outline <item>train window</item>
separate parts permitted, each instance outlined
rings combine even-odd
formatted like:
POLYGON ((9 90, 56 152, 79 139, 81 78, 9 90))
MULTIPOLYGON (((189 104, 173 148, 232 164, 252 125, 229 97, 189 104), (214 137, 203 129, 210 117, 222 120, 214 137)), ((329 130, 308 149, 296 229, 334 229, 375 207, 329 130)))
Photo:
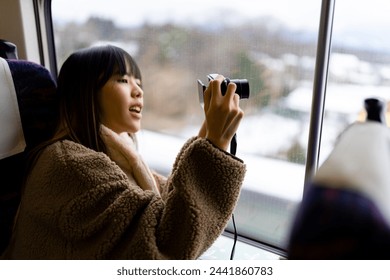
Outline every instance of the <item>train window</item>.
POLYGON ((374 0, 369 3, 346 0, 337 2, 334 18, 332 52, 330 57, 329 78, 325 104, 325 115, 323 127, 323 138, 321 146, 320 162, 324 160, 332 148, 338 134, 348 125, 355 121, 364 120, 365 114, 363 102, 365 98, 377 97, 387 102, 390 97, 390 40, 388 34, 390 27, 390 21, 388 17, 389 3, 383 0, 374 0))
MULTIPOLYGON (((122 47, 135 57, 143 73, 146 108, 143 123, 143 129, 139 134, 142 152, 153 169, 167 174, 171 167, 167 160, 173 161, 180 147, 188 137, 196 135, 203 119, 202 110, 199 103, 196 80, 200 79, 206 82, 208 73, 219 73, 231 78, 247 78, 250 85, 250 98, 241 100, 246 115, 237 134, 238 144, 237 155, 247 163, 248 172, 235 213, 235 220, 238 234, 247 242, 260 243, 276 250, 285 250, 290 225, 303 192, 310 111, 310 96, 302 96, 302 89, 312 88, 313 84, 321 0, 288 0, 230 1, 222 0, 206 1, 200 0, 182 1, 168 0, 162 1, 94 0, 92 5, 90 0, 52 0, 52 15, 58 67, 70 53, 77 49, 99 44, 115 44, 122 47)), ((227 232, 232 231, 232 222, 227 226, 227 232)))

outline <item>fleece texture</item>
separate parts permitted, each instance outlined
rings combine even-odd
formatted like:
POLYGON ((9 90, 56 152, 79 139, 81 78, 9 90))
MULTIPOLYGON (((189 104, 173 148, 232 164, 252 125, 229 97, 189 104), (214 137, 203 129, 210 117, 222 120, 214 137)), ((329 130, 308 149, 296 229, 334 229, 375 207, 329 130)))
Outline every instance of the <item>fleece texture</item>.
POLYGON ((206 139, 194 137, 188 140, 179 153, 174 164, 171 175, 167 178, 154 174, 155 179, 161 190, 161 195, 149 190, 144 190, 126 175, 120 167, 105 154, 94 151, 68 140, 56 142, 45 149, 34 166, 27 181, 13 235, 10 245, 2 257, 6 259, 196 259, 208 248, 222 232, 228 221, 236 204, 245 173, 245 165, 241 160, 215 147, 206 139))
POLYGON ((141 187, 144 190, 151 190, 158 194, 159 192, 158 187, 152 173, 149 168, 143 160, 140 154, 138 153, 136 143, 136 135, 131 135, 126 132, 120 134, 116 133, 102 124, 100 129, 102 138, 107 148, 107 154, 126 174, 129 180, 141 187))

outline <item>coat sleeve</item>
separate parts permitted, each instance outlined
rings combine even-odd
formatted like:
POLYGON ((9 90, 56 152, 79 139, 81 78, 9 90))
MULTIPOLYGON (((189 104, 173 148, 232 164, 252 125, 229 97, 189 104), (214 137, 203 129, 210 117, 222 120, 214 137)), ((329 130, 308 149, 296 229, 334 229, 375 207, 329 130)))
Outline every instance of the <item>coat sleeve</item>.
MULTIPOLYGON (((177 157, 170 177, 166 180, 162 197, 131 184, 121 169, 105 155, 87 150, 69 152, 69 147, 60 150, 67 152, 58 156, 56 166, 61 169, 61 175, 56 175, 58 189, 48 191, 50 196, 60 195, 62 199, 57 199, 50 212, 57 208, 59 214, 52 219, 58 226, 59 231, 66 244, 65 258, 144 259, 196 259, 212 244, 222 231, 231 215, 239 194, 245 171, 243 162, 220 150, 204 139, 194 138, 186 143, 177 157)), ((60 172, 54 168, 53 175, 60 172)))
POLYGON ((169 252, 178 258, 189 259, 196 258, 208 248, 222 232, 231 215, 236 203, 245 172, 245 168, 242 161, 215 147, 207 140, 199 138, 192 138, 186 143, 175 161, 171 175, 168 179, 166 187, 167 197, 165 208, 158 226, 159 233, 158 240, 161 252, 169 252))

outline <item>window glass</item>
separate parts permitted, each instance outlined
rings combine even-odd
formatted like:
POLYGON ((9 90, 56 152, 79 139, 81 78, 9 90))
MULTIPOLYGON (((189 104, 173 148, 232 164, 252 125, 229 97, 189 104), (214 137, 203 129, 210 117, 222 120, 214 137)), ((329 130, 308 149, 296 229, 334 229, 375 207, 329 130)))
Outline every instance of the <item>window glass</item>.
MULTIPOLYGON (((145 95, 145 110, 142 130, 139 134, 141 151, 153 169, 168 175, 175 157, 181 146, 188 137, 197 135, 203 116, 197 93, 197 78, 207 84, 207 73, 219 73, 234 79, 248 79, 250 86, 250 98, 241 100, 241 104, 246 114, 237 135, 238 143, 237 156, 245 161, 248 169, 242 193, 235 212, 235 219, 238 233, 243 236, 279 248, 285 248, 285 243, 295 208, 302 197, 310 111, 311 97, 307 92, 313 85, 316 45, 321 4, 321 0, 251 0, 231 1, 223 0, 205 1, 201 0, 181 1, 168 0, 164 1, 147 0, 141 1, 115 0, 52 0, 52 8, 57 59, 59 67, 70 53, 77 49, 99 44, 111 43, 122 47, 135 57, 141 68, 145 95)), ((229 223, 228 230, 233 228, 229 223)))
POLYGON ((351 123, 365 120, 364 99, 371 97, 381 98, 386 104, 390 99, 390 39, 389 35, 390 21, 388 14, 390 10, 390 2, 383 0, 374 0, 367 2, 348 0, 343 0, 336 3, 333 29, 332 50, 329 67, 329 79, 326 96, 325 111, 320 158, 320 163, 328 156, 333 147, 338 135, 351 123))

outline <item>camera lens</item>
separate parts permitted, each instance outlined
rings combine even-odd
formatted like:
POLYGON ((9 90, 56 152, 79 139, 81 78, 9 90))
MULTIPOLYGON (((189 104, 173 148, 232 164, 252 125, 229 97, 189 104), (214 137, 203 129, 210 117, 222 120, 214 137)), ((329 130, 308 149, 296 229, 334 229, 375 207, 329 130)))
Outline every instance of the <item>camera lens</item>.
POLYGON ((233 79, 231 80, 228 78, 227 77, 221 85, 221 90, 223 95, 225 95, 227 89, 227 85, 231 82, 236 84, 237 88, 236 89, 236 93, 240 96, 240 100, 241 99, 249 98, 250 93, 249 82, 245 79, 233 79))
POLYGON ((249 82, 245 79, 234 79, 229 81, 232 82, 236 84, 237 86, 236 92, 240 97, 241 99, 245 99, 249 98, 250 93, 249 82))

